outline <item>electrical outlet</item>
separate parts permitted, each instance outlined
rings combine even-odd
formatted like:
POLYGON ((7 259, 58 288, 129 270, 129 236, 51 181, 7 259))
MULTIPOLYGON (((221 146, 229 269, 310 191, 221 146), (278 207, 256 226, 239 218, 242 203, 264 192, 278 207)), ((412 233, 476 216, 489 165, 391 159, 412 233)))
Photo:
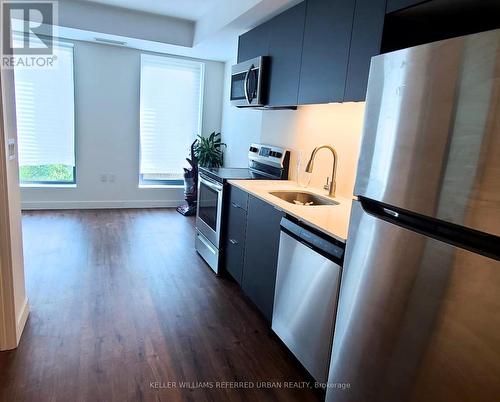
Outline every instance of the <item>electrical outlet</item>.
POLYGON ((105 174, 101 174, 100 177, 100 181, 103 182, 107 182, 107 175, 105 174))
POLYGON ((8 141, 8 159, 10 160, 14 160, 16 157, 16 144, 15 139, 9 138, 8 141))

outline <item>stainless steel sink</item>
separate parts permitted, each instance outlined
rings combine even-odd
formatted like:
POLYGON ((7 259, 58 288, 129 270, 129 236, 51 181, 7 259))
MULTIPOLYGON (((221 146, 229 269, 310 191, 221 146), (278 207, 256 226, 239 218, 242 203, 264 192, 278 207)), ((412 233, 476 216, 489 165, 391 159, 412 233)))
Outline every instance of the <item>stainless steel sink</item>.
POLYGON ((308 206, 334 205, 339 205, 339 203, 331 199, 308 192, 286 191, 273 191, 275 192, 270 192, 270 194, 292 204, 308 206))

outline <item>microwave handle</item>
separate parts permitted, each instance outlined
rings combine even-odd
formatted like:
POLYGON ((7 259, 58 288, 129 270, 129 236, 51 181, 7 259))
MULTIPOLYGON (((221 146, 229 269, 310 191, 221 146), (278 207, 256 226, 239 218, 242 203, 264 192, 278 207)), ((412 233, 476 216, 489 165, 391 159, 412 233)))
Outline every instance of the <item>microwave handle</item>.
POLYGON ((249 76, 251 72, 254 67, 255 66, 251 65, 246 73, 244 81, 244 89, 245 97, 249 105, 251 102, 249 95, 249 91, 248 87, 249 81, 249 76))

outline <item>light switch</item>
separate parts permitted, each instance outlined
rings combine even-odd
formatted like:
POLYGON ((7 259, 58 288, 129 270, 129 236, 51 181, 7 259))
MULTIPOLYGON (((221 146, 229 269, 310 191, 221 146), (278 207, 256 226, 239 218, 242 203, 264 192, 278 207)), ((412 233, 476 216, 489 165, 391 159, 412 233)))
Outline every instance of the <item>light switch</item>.
POLYGON ((9 138, 8 141, 8 159, 11 160, 15 160, 16 156, 16 150, 15 148, 16 144, 15 139, 11 138, 9 138))

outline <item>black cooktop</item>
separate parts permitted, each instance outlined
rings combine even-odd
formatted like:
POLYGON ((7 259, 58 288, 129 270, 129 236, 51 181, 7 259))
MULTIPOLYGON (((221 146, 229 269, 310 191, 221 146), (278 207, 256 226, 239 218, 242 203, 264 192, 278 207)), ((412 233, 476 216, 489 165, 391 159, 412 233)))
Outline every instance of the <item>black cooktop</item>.
POLYGON ((232 180, 267 179, 269 180, 269 177, 264 176, 254 172, 247 168, 208 168, 200 167, 199 170, 200 172, 218 182, 224 183, 228 180, 232 180))

